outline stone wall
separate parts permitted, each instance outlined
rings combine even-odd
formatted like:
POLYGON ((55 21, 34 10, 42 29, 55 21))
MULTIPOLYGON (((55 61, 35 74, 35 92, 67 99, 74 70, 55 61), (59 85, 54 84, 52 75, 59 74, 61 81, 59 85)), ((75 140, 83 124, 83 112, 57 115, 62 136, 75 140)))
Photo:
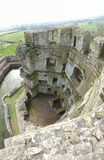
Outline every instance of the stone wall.
POLYGON ((94 44, 95 52, 94 60, 96 63, 92 61, 93 56, 92 52, 87 58, 86 52, 87 52, 89 48, 90 38, 90 33, 81 29, 71 26, 73 27, 61 27, 63 28, 41 31, 37 31, 25 32, 26 45, 21 41, 19 42, 16 50, 16 54, 21 62, 22 66, 21 70, 21 75, 25 81, 24 87, 30 92, 33 97, 39 92, 51 94, 57 91, 57 94, 64 103, 62 105, 63 108, 66 107, 66 112, 59 121, 55 124, 45 127, 41 128, 37 128, 34 124, 26 122, 24 118, 28 113, 26 107, 27 95, 27 91, 24 91, 20 97, 16 100, 15 104, 18 124, 21 135, 9 138, 5 140, 5 148, 0 151, 0 158, 5 160, 10 159, 17 159, 56 160, 84 160, 103 160, 104 158, 104 71, 102 63, 103 63, 103 58, 99 59, 101 55, 100 50, 103 54, 103 41, 98 41, 94 44), (98 63, 102 65, 100 72, 98 67, 94 65, 98 62, 98 63), (57 41, 55 38, 54 31, 56 31, 57 37, 57 41))
MULTIPOLYGON (((21 40, 18 44, 16 50, 16 54, 22 65, 22 68, 20 69, 22 78, 24 78, 25 82, 25 86, 27 90, 31 93, 32 96, 34 96, 39 92, 45 93, 49 93, 48 90, 53 94, 57 92, 57 94, 61 93, 65 102, 64 107, 67 103, 66 107, 68 110, 68 104, 70 110, 70 104, 71 106, 80 98, 78 97, 83 98, 86 92, 91 86, 91 85, 94 81, 98 75, 94 69, 88 61, 88 60, 82 53, 82 51, 84 55, 89 49, 90 39, 90 33, 87 31, 79 28, 75 26, 72 26, 68 27, 61 27, 57 29, 38 31, 30 31, 25 32, 25 38, 26 46, 21 40), (71 97, 66 98, 65 92, 69 89, 71 93, 71 97), (56 83, 54 83, 54 80, 56 80, 56 83), (63 89, 58 92, 59 89, 63 89)), ((61 96, 60 99, 62 98, 61 96)))
POLYGON ((103 111, 104 109, 104 105, 100 105, 96 110, 89 113, 81 117, 71 120, 67 119, 67 121, 48 126, 44 128, 40 129, 36 131, 27 132, 27 133, 7 139, 4 141, 5 145, 4 149, 0 150, 0 158, 1 160, 6 159, 4 160, 14 159, 12 160, 19 159, 28 159, 28 160, 32 159, 41 160, 41 159, 46 160, 64 160, 84 160, 82 159, 89 160, 99 160, 97 159, 103 160, 104 154, 104 123, 103 125, 104 117, 103 111))
MULTIPOLYGON (((78 117, 71 120, 69 114, 68 113, 66 119, 63 120, 63 122, 58 123, 45 127, 39 129, 34 125, 24 122, 24 118, 23 118, 27 113, 25 108, 24 107, 26 99, 27 101, 26 95, 26 91, 23 92, 23 93, 16 102, 17 115, 19 122, 18 120, 19 125, 21 125, 19 129, 21 129, 21 134, 17 136, 9 138, 4 140, 5 148, 1 150, 0 151, 0 159, 8 160, 11 159, 15 160, 16 159, 31 159, 42 160, 40 159, 47 160, 64 160, 74 160, 84 160, 82 159, 89 160, 99 160, 97 159, 103 160, 104 154, 104 120, 104 104, 102 101, 102 105, 98 106, 101 102, 101 98, 99 95, 99 104, 95 94, 95 93, 97 97, 101 91, 104 87, 104 70, 103 70, 101 75, 96 81, 93 87, 93 91, 92 93, 91 89, 87 92, 82 103, 82 104, 86 103, 90 106, 92 106, 93 105, 94 109, 88 113, 84 112, 84 114, 78 117), (96 100, 93 104, 90 104, 91 99, 96 100), (99 93, 95 92, 99 89, 99 93), (96 101, 96 107, 96 109, 94 105, 96 101), (90 94, 91 96, 88 95, 90 94)), ((74 117, 76 112, 72 112, 74 113, 74 117)), ((73 108, 77 111, 77 109, 73 108)))
POLYGON ((33 124, 30 122, 25 121, 25 117, 28 113, 26 105, 26 103, 29 99, 27 96, 27 91, 25 90, 15 102, 15 106, 17 118, 18 125, 20 133, 21 134, 25 132, 32 131, 30 130, 35 130, 37 127, 37 125, 33 124))
POLYGON ((21 64, 17 58, 15 57, 17 56, 5 56, 0 62, 0 83, 1 83, 6 74, 10 71, 11 68, 18 68, 22 65, 21 64))
POLYGON ((51 29, 47 30, 33 31, 28 31, 24 33, 25 35, 25 42, 26 44, 31 46, 33 45, 37 46, 35 45, 43 45, 48 46, 52 41, 54 45, 55 41, 57 46, 61 45, 64 46, 69 46, 73 47, 73 46, 79 51, 83 54, 84 52, 89 50, 90 40, 90 34, 89 32, 79 28, 76 26, 71 26, 69 27, 59 27, 58 29, 56 28, 49 30, 51 29), (49 33, 51 33, 51 39, 49 34, 49 33), (56 31, 56 35, 54 34, 56 31))
POLYGON ((8 109, 8 105, 9 104, 5 103, 5 98, 8 97, 12 96, 18 89, 22 87, 23 83, 22 81, 21 84, 18 86, 14 88, 8 93, 3 96, 2 100, 4 108, 5 117, 5 121, 7 128, 8 131, 11 136, 13 136, 13 134, 10 122, 10 117, 8 109))
POLYGON ((14 62, 12 61, 17 62, 19 60, 15 57, 17 56, 5 56, 4 58, 0 60, 0 69, 2 69, 2 68, 5 64, 9 62, 14 62))

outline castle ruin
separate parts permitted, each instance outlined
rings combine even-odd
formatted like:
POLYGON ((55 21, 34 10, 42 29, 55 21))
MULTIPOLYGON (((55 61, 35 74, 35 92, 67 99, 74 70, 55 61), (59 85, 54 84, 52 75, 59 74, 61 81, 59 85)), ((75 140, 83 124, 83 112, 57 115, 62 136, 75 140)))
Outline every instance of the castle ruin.
POLYGON ((19 98, 15 103, 18 124, 20 135, 5 140, 5 148, 0 151, 1 158, 3 159, 5 153, 5 160, 10 158, 15 159, 27 159, 47 160, 45 159, 54 160, 62 160, 60 159, 69 160, 83 160, 81 159, 90 160, 103 160, 104 154, 104 146, 104 123, 103 125, 104 117, 104 71, 103 67, 104 65, 104 38, 98 37, 94 40, 94 44, 91 53, 89 48, 90 44, 90 32, 79 28, 75 26, 68 27, 62 27, 49 30, 33 31, 27 31, 24 33, 25 37, 25 44, 20 40, 17 46, 16 51, 16 55, 21 62, 22 66, 20 69, 20 74, 23 79, 24 77, 24 85, 26 90, 19 98), (55 97, 48 101, 51 108, 55 111, 57 115, 63 113, 62 117, 55 124, 42 128, 43 127, 38 127, 34 129, 34 124, 26 122, 25 119, 26 115, 28 115, 27 108, 27 100, 28 102, 39 93, 51 95, 55 95, 55 97), (58 100, 61 106, 60 108, 55 107, 55 102, 58 100), (10 153, 7 151, 10 150, 10 153))

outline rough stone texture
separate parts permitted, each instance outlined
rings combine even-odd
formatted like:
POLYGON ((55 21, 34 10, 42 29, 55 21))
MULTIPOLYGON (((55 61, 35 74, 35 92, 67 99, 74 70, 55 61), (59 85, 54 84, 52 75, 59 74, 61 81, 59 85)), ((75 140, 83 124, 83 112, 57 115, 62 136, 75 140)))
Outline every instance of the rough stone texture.
POLYGON ((17 117, 19 128, 21 134, 17 136, 6 139, 4 143, 6 147, 0 151, 0 159, 4 159, 6 160, 11 159, 15 160, 24 159, 28 160, 32 159, 41 160, 83 160, 104 160, 104 98, 103 100, 104 92, 104 77, 103 60, 100 59, 101 54, 101 50, 103 50, 103 39, 100 38, 100 43, 99 38, 95 40, 93 51, 94 53, 88 56, 88 60, 85 54, 89 50, 90 38, 90 33, 81 29, 77 27, 72 26, 70 27, 60 27, 59 29, 55 29, 42 31, 37 31, 25 32, 25 38, 26 46, 21 40, 19 43, 16 50, 16 54, 21 62, 22 63, 21 74, 25 81, 25 88, 29 91, 33 97, 39 92, 51 94, 57 92, 57 94, 60 98, 60 102, 63 108, 66 107, 66 112, 60 120, 55 124, 45 127, 36 129, 38 128, 34 125, 25 121, 24 117, 27 113, 26 107, 25 103, 27 99, 26 95, 27 91, 24 91, 15 104, 17 117), (55 41, 54 32, 58 33, 55 41), (100 68, 97 66, 100 64, 100 68), (50 36, 50 31, 52 36, 50 36), (51 64, 49 67, 49 62, 51 64))
POLYGON ((21 40, 18 44, 15 52, 19 60, 21 61, 22 67, 20 70, 21 72, 21 77, 23 77, 25 82, 25 88, 29 91, 32 96, 34 96, 39 92, 53 94, 57 91, 57 95, 62 97, 60 98, 64 100, 64 101, 59 100, 63 108, 60 110, 56 112, 58 113, 64 110, 68 111, 70 108, 76 101, 80 97, 84 97, 85 94, 91 86, 91 83, 93 83, 97 75, 96 71, 90 65, 87 59, 83 54, 89 50, 90 38, 90 34, 89 32, 79 28, 75 26, 72 26, 68 27, 61 27, 57 29, 57 28, 51 30, 35 31, 29 31, 25 32, 25 40, 26 46, 21 40), (69 89, 71 94, 68 95, 66 94, 69 89), (57 79, 55 83, 54 84, 54 79, 57 79), (52 35, 52 37, 50 37, 50 36, 50 31, 52 35), (82 75, 76 75, 78 74, 76 73, 80 74, 82 75), (64 89, 61 87, 64 86, 64 89), (52 62, 50 61, 54 61, 54 63, 52 62), (53 34, 56 33, 56 35, 53 34))
POLYGON ((79 117, 70 121, 71 122, 62 122, 42 128, 36 131, 36 130, 13 137, 9 138, 10 139, 5 139, 4 144, 5 142, 5 148, 1 150, 0 151, 0 158, 1 160, 6 159, 14 159, 12 160, 19 159, 33 159, 42 160, 40 159, 47 160, 58 160, 56 159, 62 160, 62 159, 66 160, 70 158, 70 159, 75 160, 75 159, 80 160, 87 159, 85 160, 90 160, 103 159, 104 153, 104 137, 103 139, 104 134, 104 130, 102 127, 104 119, 104 115, 101 119, 97 119, 95 112, 97 112, 101 106, 99 106, 96 110, 90 113, 89 113, 85 116, 79 117), (91 117, 92 122, 90 126, 86 126, 86 124, 84 120, 87 117, 91 117), (96 127, 93 126, 93 125, 96 121, 100 124, 96 127), (95 114, 94 118, 92 118, 92 114, 95 114))
POLYGON ((91 53, 93 57, 97 57, 97 58, 101 56, 103 54, 104 50, 103 47, 104 49, 104 37, 98 37, 94 39, 94 42, 93 46, 94 44, 92 51, 92 53, 91 53))
POLYGON ((27 91, 25 90, 15 102, 16 113, 17 117, 18 125, 20 133, 20 134, 26 132, 33 130, 37 128, 40 128, 38 127, 34 124, 33 124, 30 122, 25 121, 24 119, 25 117, 28 113, 26 106, 26 103, 25 103, 28 99, 27 95, 27 91))
POLYGON ((0 82, 2 82, 2 81, 5 76, 9 71, 11 68, 16 67, 14 68, 19 68, 21 65, 20 61, 15 57, 17 56, 6 56, 1 60, 0 61, 0 82))
POLYGON ((14 61, 15 62, 19 60, 15 57, 17 56, 5 56, 4 58, 0 60, 0 69, 8 62, 13 62, 14 61))
POLYGON ((8 93, 3 96, 2 100, 4 108, 5 117, 5 121, 7 128, 7 129, 11 136, 13 136, 13 134, 10 122, 10 118, 8 110, 8 104, 5 103, 5 98, 8 97, 12 96, 18 89, 22 87, 23 83, 22 81, 21 84, 18 86, 14 88, 8 93))

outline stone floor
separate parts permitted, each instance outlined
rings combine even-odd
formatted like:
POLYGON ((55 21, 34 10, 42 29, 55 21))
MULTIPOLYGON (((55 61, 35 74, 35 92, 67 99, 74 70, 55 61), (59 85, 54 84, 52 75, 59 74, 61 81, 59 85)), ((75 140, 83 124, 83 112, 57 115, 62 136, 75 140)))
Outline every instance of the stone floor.
MULTIPOLYGON (((48 102, 50 100, 56 96, 57 95, 52 95, 40 93, 36 95, 27 105, 27 110, 29 111, 29 115, 25 117, 25 120, 29 121, 36 124, 36 125, 43 126, 47 126, 47 125, 55 123, 56 121, 60 119, 63 114, 64 113, 61 113, 57 115, 55 112, 50 106, 48 102)), ((55 104, 55 108, 57 109, 61 108, 61 105, 59 101, 56 101, 55 104)))

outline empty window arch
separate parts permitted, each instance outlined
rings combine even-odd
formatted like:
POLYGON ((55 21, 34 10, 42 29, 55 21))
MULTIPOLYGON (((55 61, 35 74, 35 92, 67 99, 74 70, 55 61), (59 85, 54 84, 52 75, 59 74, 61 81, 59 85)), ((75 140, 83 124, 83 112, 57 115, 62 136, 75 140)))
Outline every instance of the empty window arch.
POLYGON ((63 66, 62 71, 65 71, 66 65, 66 63, 64 63, 63 66))
POLYGON ((82 72, 76 67, 74 67, 73 73, 71 77, 73 79, 77 86, 79 86, 79 85, 81 82, 83 78, 82 72))
POLYGON ((48 57, 46 60, 46 69, 55 69, 56 65, 56 58, 54 57, 48 57))
POLYGON ((71 92, 69 88, 66 88, 65 92, 64 92, 67 98, 69 99, 71 96, 71 92))
POLYGON ((52 89, 50 88, 48 88, 47 91, 49 93, 51 93, 52 89))
POLYGON ((53 78, 53 84, 57 84, 58 78, 53 78))
POLYGON ((49 31, 48 34, 48 40, 51 41, 52 41, 52 31, 49 31))

